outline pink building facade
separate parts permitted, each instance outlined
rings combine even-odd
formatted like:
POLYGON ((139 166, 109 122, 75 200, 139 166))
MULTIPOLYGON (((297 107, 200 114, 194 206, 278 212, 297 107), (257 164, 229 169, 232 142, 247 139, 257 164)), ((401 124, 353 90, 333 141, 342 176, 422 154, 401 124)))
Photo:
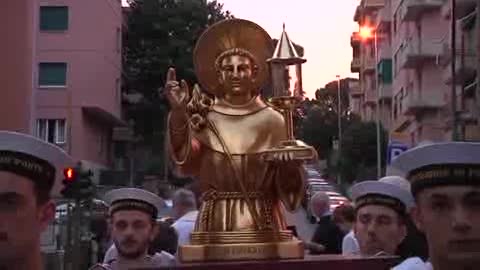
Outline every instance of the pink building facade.
POLYGON ((405 1, 391 0, 392 30, 393 74, 392 132, 402 134, 408 144, 415 145, 424 141, 441 141, 446 140, 445 131, 445 119, 444 110, 448 103, 448 86, 439 78, 442 73, 443 69, 439 61, 442 55, 442 46, 448 38, 448 22, 441 16, 440 11, 444 1, 443 0, 420 2, 409 0, 405 1))
POLYGON ((15 40, 8 39, 7 43, 2 42, 0 51, 9 64, 2 64, 1 74, 7 74, 7 97, 1 100, 2 116, 0 128, 20 131, 34 135, 62 147, 76 159, 83 161, 87 166, 94 170, 111 168, 113 164, 114 141, 112 135, 115 128, 125 126, 125 122, 121 120, 121 58, 122 11, 121 0, 84 0, 80 1, 60 0, 16 0, 7 2, 7 8, 2 8, 2 20, 9 20, 1 25, 16 25, 22 28, 2 27, 2 31, 9 31, 5 36, 13 36, 15 40), (21 65, 13 65, 14 61, 21 65))
POLYGON ((480 140, 480 112, 477 98, 479 90, 476 84, 477 71, 476 66, 478 48, 477 44, 478 34, 475 30, 476 0, 456 0, 457 10, 455 17, 457 28, 455 57, 452 57, 452 47, 450 26, 451 22, 451 1, 441 0, 418 1, 414 0, 361 0, 353 18, 361 27, 366 26, 373 30, 377 37, 376 47, 374 38, 362 39, 358 33, 353 33, 351 40, 353 55, 351 70, 359 73, 360 83, 360 91, 353 93, 353 97, 362 104, 360 113, 364 121, 377 121, 376 111, 378 106, 380 121, 390 132, 390 138, 414 146, 426 141, 431 142, 452 140, 453 121, 451 105, 454 99, 457 107, 459 140, 480 140), (450 66, 453 60, 456 64, 455 98, 452 98, 452 71, 450 66), (376 64, 371 64, 371 57, 376 64))
POLYGON ((33 84, 33 74, 35 59, 35 38, 37 11, 36 4, 36 0, 17 0, 15 1, 4 1, 0 10, 0 29, 0 35, 4 37, 0 43, 0 77, 2 98, 0 102, 0 130, 11 130, 26 133, 32 133, 33 129, 32 117, 34 102, 32 98, 33 84))

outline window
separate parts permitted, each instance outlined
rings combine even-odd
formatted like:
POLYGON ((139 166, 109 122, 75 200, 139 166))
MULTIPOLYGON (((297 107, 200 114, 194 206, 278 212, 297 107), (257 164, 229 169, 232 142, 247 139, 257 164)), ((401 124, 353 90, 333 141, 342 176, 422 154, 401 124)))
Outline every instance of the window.
POLYGON ((399 104, 398 113, 402 113, 405 111, 403 110, 405 99, 404 90, 402 87, 399 93, 399 104))
POLYGON ((37 119, 37 137, 44 140, 54 144, 66 144, 66 119, 37 119))
POLYGON ((118 28, 116 30, 116 48, 117 52, 121 52, 122 40, 122 35, 121 30, 122 29, 118 28))
POLYGON ((398 104, 399 100, 398 98, 398 94, 394 97, 393 108, 393 119, 396 120, 397 118, 398 112, 397 114, 398 110, 398 104))
POLYGON ((68 30, 68 7, 64 6, 40 6, 40 31, 64 31, 68 30))
POLYGON ((393 69, 393 76, 396 77, 398 72, 398 66, 397 68, 398 62, 398 51, 394 54, 393 69))
POLYGON ((39 83, 38 81, 39 86, 45 86, 49 87, 53 86, 53 87, 57 86, 66 87, 66 81, 67 63, 40 63, 39 66, 39 83))

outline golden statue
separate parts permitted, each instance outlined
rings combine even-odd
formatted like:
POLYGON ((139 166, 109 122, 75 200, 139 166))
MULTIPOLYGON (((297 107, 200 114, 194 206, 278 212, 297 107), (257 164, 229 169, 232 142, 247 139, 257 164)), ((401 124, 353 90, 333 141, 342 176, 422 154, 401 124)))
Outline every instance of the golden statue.
POLYGON ((288 139, 286 122, 281 112, 265 103, 259 95, 260 89, 269 78, 267 59, 273 54, 272 38, 261 27, 252 22, 238 19, 232 19, 220 22, 208 28, 198 41, 194 53, 194 62, 196 74, 204 90, 215 98, 210 97, 195 86, 190 97, 188 86, 185 81, 177 82, 174 68, 169 70, 165 89, 171 108, 168 123, 169 143, 171 154, 179 173, 193 176, 200 184, 202 192, 202 203, 190 244, 179 248, 179 256, 182 261, 297 258, 302 258, 304 251, 302 243, 292 236, 291 231, 287 230, 282 210, 282 203, 288 211, 294 211, 299 207, 304 191, 304 173, 301 161, 287 151, 271 151, 288 139))

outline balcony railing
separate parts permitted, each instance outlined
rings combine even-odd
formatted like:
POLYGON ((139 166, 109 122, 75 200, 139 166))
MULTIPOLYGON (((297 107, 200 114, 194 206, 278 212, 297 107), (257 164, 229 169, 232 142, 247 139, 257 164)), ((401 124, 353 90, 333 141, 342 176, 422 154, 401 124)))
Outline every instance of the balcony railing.
POLYGON ((392 98, 392 85, 390 84, 385 84, 381 83, 379 86, 379 94, 380 100, 388 100, 392 98))
POLYGON ((402 8, 403 12, 401 17, 403 21, 416 21, 421 17, 423 13, 437 9, 440 9, 443 5, 444 0, 404 0, 402 8))
MULTIPOLYGON (((476 54, 474 50, 469 49, 463 50, 457 45, 456 53, 455 58, 455 68, 456 84, 461 85, 464 81, 468 81, 473 79, 476 75, 476 54)), ((445 83, 450 85, 452 82, 452 72, 450 64, 452 59, 451 54, 451 48, 449 44, 444 44, 443 50, 444 50, 443 64, 445 65, 443 76, 445 83)))
POLYGON ((352 97, 359 97, 363 95, 364 94, 361 88, 359 87, 361 86, 352 87, 350 88, 350 92, 349 92, 352 97))
POLYGON ((445 106, 445 101, 440 93, 434 92, 429 93, 422 93, 422 95, 415 93, 411 93, 407 96, 404 104, 405 106, 405 114, 411 114, 409 115, 418 114, 427 110, 432 110, 439 109, 445 106))
POLYGON ((375 89, 369 89, 365 91, 365 105, 373 106, 376 105, 377 101, 377 94, 375 89))
POLYGON ((352 73, 356 73, 360 72, 361 67, 361 63, 360 58, 353 58, 353 60, 351 62, 351 71, 352 73))
POLYGON ((379 12, 377 16, 376 29, 381 32, 389 32, 391 23, 392 22, 391 9, 389 8, 383 7, 379 12))
POLYGON ((442 55, 443 51, 443 43, 439 42, 435 42, 431 40, 421 40, 418 38, 410 38, 405 41, 403 48, 401 52, 399 61, 402 68, 416 68, 420 66, 427 61, 433 61, 437 59, 442 55))
MULTIPOLYGON (((476 0, 456 0, 456 12, 455 16, 457 20, 465 16, 469 13, 475 11, 476 4, 476 0)), ((444 18, 450 18, 451 14, 451 1, 445 1, 442 7, 442 9, 441 13, 444 18)))
POLYGON ((361 42, 361 38, 358 32, 353 32, 350 39, 351 39, 351 46, 355 46, 360 44, 361 42))
POLYGON ((365 9, 376 9, 384 7, 385 3, 385 1, 383 0, 362 0, 362 2, 361 6, 365 9))
POLYGON ((373 57, 365 56, 364 56, 362 60, 362 65, 363 71, 368 73, 370 72, 374 72, 376 64, 375 63, 375 59, 373 57))

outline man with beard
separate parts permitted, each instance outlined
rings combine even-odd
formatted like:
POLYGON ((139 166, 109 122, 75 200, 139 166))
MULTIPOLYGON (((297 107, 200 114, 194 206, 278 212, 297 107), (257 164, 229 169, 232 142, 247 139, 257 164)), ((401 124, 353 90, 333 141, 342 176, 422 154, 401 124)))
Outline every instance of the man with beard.
POLYGON ((175 264, 175 258, 168 253, 164 252, 149 255, 148 252, 149 247, 155 236, 157 228, 156 221, 159 206, 162 202, 162 199, 153 193, 140 189, 132 188, 122 188, 108 192, 105 196, 105 200, 110 206, 109 213, 113 239, 117 255, 103 264, 96 265, 90 269, 125 269, 143 267, 154 267, 171 266, 175 264))
POLYGON ((59 191, 62 174, 61 172, 64 168, 73 164, 71 158, 59 147, 28 135, 6 131, 0 131, 0 270, 38 270, 43 269, 42 265, 40 245, 40 234, 44 231, 55 216, 55 205, 51 199, 52 193, 59 191))
POLYGON ((406 236, 407 232, 405 221, 408 211, 413 205, 414 201, 409 189, 409 183, 403 178, 391 176, 382 178, 378 181, 364 181, 353 186, 351 190, 352 197, 354 201, 356 214, 355 215, 354 232, 360 248, 360 254, 366 256, 389 255, 394 255, 398 247, 406 236))
POLYGON ((391 165, 391 174, 405 175, 411 184, 416 203, 412 213, 412 217, 417 227, 426 234, 429 252, 429 262, 424 262, 419 258, 408 259, 394 269, 399 270, 470 270, 479 269, 480 261, 480 143, 458 142, 450 142, 421 146, 401 154, 391 165))

